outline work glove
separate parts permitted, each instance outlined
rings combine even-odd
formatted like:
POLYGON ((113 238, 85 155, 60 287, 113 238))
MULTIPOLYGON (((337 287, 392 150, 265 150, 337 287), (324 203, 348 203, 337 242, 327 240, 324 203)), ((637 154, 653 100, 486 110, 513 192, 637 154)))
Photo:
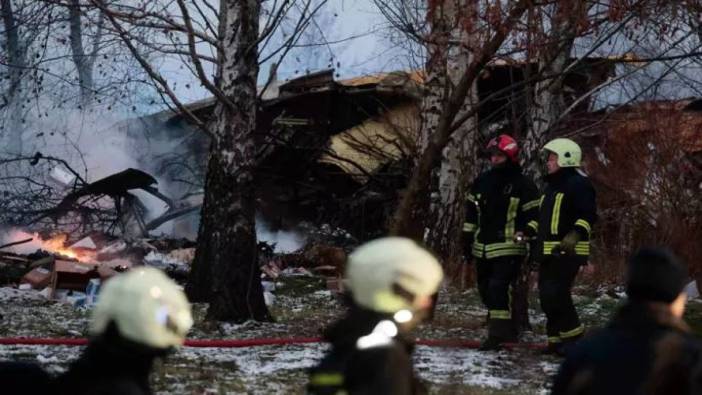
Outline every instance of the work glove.
POLYGON ((580 240, 580 234, 576 231, 573 230, 566 234, 566 235, 561 241, 558 249, 560 250, 561 254, 571 255, 575 255, 575 249, 576 245, 580 240))

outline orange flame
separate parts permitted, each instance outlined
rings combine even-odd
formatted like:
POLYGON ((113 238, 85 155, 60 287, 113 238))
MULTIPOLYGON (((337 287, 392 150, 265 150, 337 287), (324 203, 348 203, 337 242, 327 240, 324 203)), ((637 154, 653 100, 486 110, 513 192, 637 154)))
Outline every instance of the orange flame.
POLYGON ((83 262, 89 262, 95 260, 95 254, 94 252, 81 249, 72 249, 64 246, 69 235, 64 234, 60 234, 50 239, 41 241, 43 249, 49 252, 57 254, 83 262))

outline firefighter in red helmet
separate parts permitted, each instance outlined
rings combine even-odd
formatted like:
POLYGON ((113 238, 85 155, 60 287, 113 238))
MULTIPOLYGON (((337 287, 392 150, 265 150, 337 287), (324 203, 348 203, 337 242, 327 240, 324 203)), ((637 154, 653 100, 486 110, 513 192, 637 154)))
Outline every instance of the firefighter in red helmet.
POLYGON ((492 350, 499 349, 503 343, 517 340, 517 330, 513 321, 510 305, 510 288, 516 280, 527 251, 526 244, 514 242, 515 235, 525 231, 527 224, 536 218, 539 206, 539 197, 534 182, 524 175, 519 164, 519 145, 510 135, 502 134, 490 140, 486 147, 491 168, 477 177, 473 183, 466 200, 466 218, 463 228, 463 243, 466 262, 474 261, 476 265, 478 288, 482 302, 489 310, 488 336, 481 345, 481 350, 492 350))

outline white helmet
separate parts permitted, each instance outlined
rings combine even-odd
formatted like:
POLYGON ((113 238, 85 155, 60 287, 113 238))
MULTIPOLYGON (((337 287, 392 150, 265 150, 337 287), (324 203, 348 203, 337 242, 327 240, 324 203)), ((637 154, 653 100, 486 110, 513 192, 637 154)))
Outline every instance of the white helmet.
POLYGON ((412 310, 416 309, 415 303, 419 297, 430 296, 436 293, 443 276, 443 271, 438 261, 433 255, 410 239, 395 237, 385 237, 366 243, 355 250, 349 257, 346 273, 347 284, 357 305, 379 312, 392 313, 407 309, 412 310))
POLYGON ((179 286, 158 269, 147 267, 138 267, 107 281, 99 296, 98 302, 92 313, 90 332, 94 336, 104 332, 110 322, 114 322, 120 334, 127 339, 150 347, 163 349, 183 344, 186 334, 193 323, 189 302, 179 286))

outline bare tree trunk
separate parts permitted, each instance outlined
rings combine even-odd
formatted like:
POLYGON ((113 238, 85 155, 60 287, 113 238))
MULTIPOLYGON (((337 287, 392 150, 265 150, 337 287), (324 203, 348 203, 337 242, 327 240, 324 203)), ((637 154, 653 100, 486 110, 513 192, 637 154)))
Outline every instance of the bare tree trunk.
MULTIPOLYGON (((421 106, 420 118, 421 122, 417 145, 418 153, 424 152, 428 147, 431 137, 435 133, 448 92, 447 75, 449 40, 451 32, 450 17, 451 7, 447 7, 447 2, 439 1, 430 4, 432 8, 427 15, 431 25, 431 33, 426 45, 428 55, 425 68, 426 76, 424 86, 425 90, 421 106)), ((426 237, 426 231, 428 223, 433 222, 421 214, 424 210, 418 210, 413 214, 417 215, 413 223, 414 229, 403 229, 405 235, 418 240, 426 237)), ((429 196, 419 197, 418 208, 426 207, 433 200, 429 196)), ((414 167, 418 166, 420 157, 418 154, 415 158, 414 167)), ((436 186, 428 193, 436 193, 436 186)))
POLYGON ((529 109, 530 124, 528 128, 523 150, 526 173, 539 182, 543 175, 543 166, 539 159, 540 148, 545 144, 548 132, 557 126, 556 122, 567 107, 565 102, 564 91, 564 72, 569 64, 570 57, 577 30, 577 23, 583 12, 586 12, 586 4, 578 0, 558 2, 553 17, 550 21, 551 29, 548 33, 547 43, 536 51, 538 63, 538 75, 551 77, 535 82, 532 105, 529 109))
POLYGON ((204 201, 198 238, 198 246, 187 291, 193 301, 210 301, 208 315, 208 319, 242 321, 249 319, 270 320, 270 315, 264 302, 258 265, 254 215, 254 176, 255 154, 254 135, 256 120, 256 86, 258 71, 256 41, 258 37, 260 2, 256 0, 223 0, 220 5, 220 48, 217 84, 222 93, 228 97, 232 104, 220 101, 215 108, 204 201))
POLYGON ((79 83, 81 95, 81 103, 85 106, 90 100, 94 87, 93 80, 92 63, 89 55, 86 54, 83 47, 83 35, 81 23, 81 13, 79 0, 69 0, 69 4, 68 8, 69 12, 70 42, 72 53, 72 58, 76 67, 79 79, 79 83))
POLYGON ((19 29, 11 0, 0 0, 0 8, 5 29, 5 46, 9 79, 10 84, 7 90, 4 94, 4 102, 2 105, 5 109, 6 115, 3 127, 5 131, 4 136, 6 140, 6 150, 15 155, 21 155, 22 151, 22 137, 23 131, 21 106, 22 96, 22 77, 25 66, 26 50, 20 42, 19 29))
MULTIPOLYGON (((414 224, 417 219, 422 217, 423 210, 421 202, 428 195, 430 178, 433 170, 440 159, 442 153, 456 128, 454 124, 458 114, 464 107, 466 97, 483 67, 491 60, 523 13, 526 9, 528 0, 518 0, 512 6, 501 27, 489 38, 484 41, 475 55, 475 60, 470 63, 451 93, 446 95, 438 123, 416 165, 407 187, 403 192, 398 206, 395 212, 391 226, 391 233, 411 237, 417 237, 407 230, 415 228, 414 224)), ((477 112, 477 107, 467 112, 466 116, 475 116, 477 112)))
MULTIPOLYGON (((466 181, 475 171, 475 143, 477 130, 477 118, 473 117, 454 132, 447 146, 443 151, 441 163, 433 183, 434 190, 430 193, 431 199, 429 211, 432 226, 427 229, 425 241, 444 261, 447 266, 458 264, 462 262, 461 230, 465 213, 464 200, 466 181)), ((449 87, 456 86, 474 57, 472 51, 476 40, 473 32, 466 32, 464 24, 468 18, 475 24, 477 4, 476 0, 450 0, 451 40, 453 44, 449 46, 447 61, 449 87)), ((477 104, 477 88, 474 82, 467 94, 462 108, 456 116, 461 117, 477 104)))

